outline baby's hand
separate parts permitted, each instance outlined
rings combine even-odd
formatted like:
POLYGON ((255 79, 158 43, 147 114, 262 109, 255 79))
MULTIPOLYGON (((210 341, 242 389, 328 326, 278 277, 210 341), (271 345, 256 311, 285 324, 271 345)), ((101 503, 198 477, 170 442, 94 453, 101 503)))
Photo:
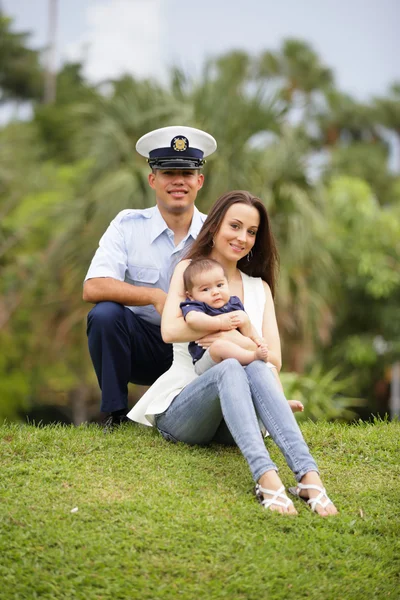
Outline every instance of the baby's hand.
POLYGON ((261 360, 265 361, 263 362, 268 362, 268 355, 269 353, 267 344, 263 343, 259 345, 258 346, 255 352, 256 359, 261 360))
POLYGON ((304 410, 304 406, 300 401, 292 400, 288 400, 288 403, 291 408, 292 412, 303 412, 304 410))
POLYGON ((229 331, 238 327, 236 323, 236 319, 233 317, 234 313, 226 313, 228 314, 224 314, 217 317, 219 320, 220 326, 220 330, 223 331, 229 331))
POLYGON ((236 328, 239 328, 249 324, 250 323, 248 315, 244 311, 240 310, 236 310, 238 311, 233 311, 230 315, 232 319, 232 322, 234 322, 236 328))

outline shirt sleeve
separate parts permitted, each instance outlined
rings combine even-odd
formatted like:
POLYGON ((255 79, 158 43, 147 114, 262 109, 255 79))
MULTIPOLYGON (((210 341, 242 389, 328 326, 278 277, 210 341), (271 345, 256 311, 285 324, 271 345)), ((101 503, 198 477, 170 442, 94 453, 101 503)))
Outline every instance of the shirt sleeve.
POLYGON ((93 258, 85 279, 85 281, 92 278, 101 277, 110 277, 120 281, 124 281, 127 268, 127 254, 121 221, 117 216, 111 223, 99 242, 99 246, 93 258))
POLYGON ((180 303, 180 307, 182 311, 184 317, 186 320, 186 315, 191 311, 195 311, 204 313, 205 312, 204 307, 204 303, 192 300, 187 300, 185 301, 180 303))
POLYGON ((236 296, 231 296, 230 300, 230 304, 234 311, 235 310, 241 310, 245 311, 243 304, 240 299, 236 296))

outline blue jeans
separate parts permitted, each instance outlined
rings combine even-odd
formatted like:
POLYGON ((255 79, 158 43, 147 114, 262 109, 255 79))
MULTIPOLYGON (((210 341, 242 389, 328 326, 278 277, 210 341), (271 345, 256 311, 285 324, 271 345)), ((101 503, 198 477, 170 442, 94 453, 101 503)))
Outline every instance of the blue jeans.
POLYGON ((304 439, 294 416, 270 369, 261 361, 255 361, 243 368, 236 359, 227 359, 206 372, 188 385, 173 401, 167 410, 156 418, 156 426, 166 439, 194 444, 205 445, 211 442, 226 443, 230 440, 235 442, 245 458, 256 482, 267 470, 279 470, 270 457, 261 434, 257 414, 284 456, 298 482, 308 471, 318 471, 317 466, 304 439))

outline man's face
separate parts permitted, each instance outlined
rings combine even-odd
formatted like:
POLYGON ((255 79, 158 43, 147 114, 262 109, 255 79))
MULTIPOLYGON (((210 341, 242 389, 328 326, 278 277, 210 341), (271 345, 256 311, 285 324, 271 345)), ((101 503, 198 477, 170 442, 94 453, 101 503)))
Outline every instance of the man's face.
POLYGON ((164 211, 168 213, 178 215, 192 209, 197 196, 197 192, 203 186, 204 177, 199 171, 187 169, 183 170, 174 169, 168 170, 158 169, 148 175, 149 186, 155 189, 157 205, 162 213, 164 211))

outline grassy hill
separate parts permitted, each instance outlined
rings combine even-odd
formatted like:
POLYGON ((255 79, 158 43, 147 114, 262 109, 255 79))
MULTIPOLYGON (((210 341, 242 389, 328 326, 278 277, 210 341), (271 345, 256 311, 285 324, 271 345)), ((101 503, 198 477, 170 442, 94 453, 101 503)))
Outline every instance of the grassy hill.
MULTIPOLYGON (((96 425, 78 428, 57 426, 7 425, 0 427, 1 470, 0 475, 0 597, 4 599, 176 599, 219 599, 244 600, 305 598, 322 600, 400 598, 400 422, 378 422, 351 426, 308 422, 302 425, 331 496, 340 510, 340 516, 325 520, 310 512, 302 501, 296 501, 299 517, 284 517, 263 510, 253 497, 251 475, 238 449, 216 446, 205 448, 168 444, 154 431, 130 424, 107 436, 96 425)), ((276 446, 270 440, 266 441, 272 456, 282 467, 280 473, 286 486, 295 481, 276 446)))

